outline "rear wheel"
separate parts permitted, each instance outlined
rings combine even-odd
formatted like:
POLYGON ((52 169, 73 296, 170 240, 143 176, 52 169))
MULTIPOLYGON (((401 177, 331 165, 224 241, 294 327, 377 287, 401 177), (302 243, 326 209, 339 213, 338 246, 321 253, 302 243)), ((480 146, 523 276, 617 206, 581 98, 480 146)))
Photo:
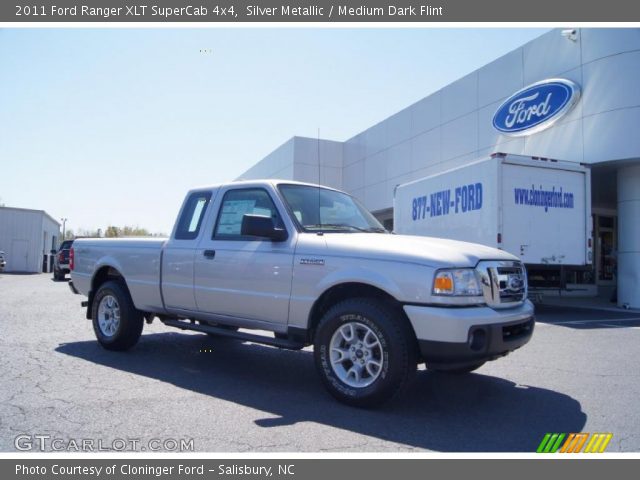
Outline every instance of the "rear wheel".
POLYGON ((371 407, 387 401, 397 394, 409 381, 415 372, 417 364, 417 352, 415 338, 405 319, 397 312, 378 300, 361 298, 343 301, 331 308, 321 319, 317 329, 314 341, 314 355, 318 371, 325 386, 334 397, 347 404, 359 407, 371 407))
POLYGON ((143 314, 136 309, 127 290, 120 282, 108 281, 99 288, 93 302, 92 315, 94 332, 99 343, 106 349, 119 351, 131 349, 137 342, 142 332, 144 321, 143 314))

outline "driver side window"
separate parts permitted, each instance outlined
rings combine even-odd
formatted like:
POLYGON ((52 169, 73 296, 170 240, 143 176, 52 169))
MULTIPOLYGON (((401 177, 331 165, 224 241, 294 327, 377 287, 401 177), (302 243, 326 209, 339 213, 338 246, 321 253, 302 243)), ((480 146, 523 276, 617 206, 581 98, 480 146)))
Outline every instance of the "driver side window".
POLYGON ((242 219, 245 214, 249 214, 266 216, 272 218, 277 226, 282 224, 279 214, 271 198, 266 190, 259 188, 248 188, 246 189, 236 189, 227 191, 224 195, 213 234, 213 239, 245 239, 241 234, 242 219))

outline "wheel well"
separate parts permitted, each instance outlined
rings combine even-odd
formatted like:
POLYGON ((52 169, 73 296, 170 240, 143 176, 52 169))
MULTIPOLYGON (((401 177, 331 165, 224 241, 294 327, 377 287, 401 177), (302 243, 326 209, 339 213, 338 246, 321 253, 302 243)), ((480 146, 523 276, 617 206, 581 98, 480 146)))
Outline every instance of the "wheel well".
POLYGON ((124 278, 120 272, 116 269, 110 266, 102 266, 96 273, 93 278, 91 290, 95 293, 104 282, 111 280, 119 280, 126 285, 124 278))
POLYGON ((88 303, 86 313, 86 318, 91 319, 94 298, 97 291, 103 283, 112 280, 119 281, 129 293, 127 285, 123 275, 116 269, 110 266, 102 266, 95 274, 92 280, 91 287, 89 294, 88 303))
POLYGON ((382 301, 393 310, 398 313, 398 317, 408 325, 415 338, 415 333, 402 307, 402 303, 382 289, 373 286, 368 284, 352 282, 336 285, 328 289, 317 299, 312 308, 309 317, 309 340, 312 341, 315 334, 315 330, 320 320, 327 311, 334 305, 344 300, 352 298, 374 298, 382 301))

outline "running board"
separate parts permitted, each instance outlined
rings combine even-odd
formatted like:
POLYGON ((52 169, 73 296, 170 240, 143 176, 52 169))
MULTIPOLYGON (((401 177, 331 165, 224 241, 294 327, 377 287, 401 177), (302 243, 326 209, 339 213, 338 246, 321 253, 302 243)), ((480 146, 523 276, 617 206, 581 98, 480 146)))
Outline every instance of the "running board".
POLYGON ((240 331, 236 331, 223 328, 184 321, 178 320, 168 319, 163 321, 164 324, 184 330, 191 330, 206 333, 210 333, 221 336, 229 337, 254 343, 263 344, 291 350, 300 350, 305 346, 303 343, 287 339, 279 339, 240 331))

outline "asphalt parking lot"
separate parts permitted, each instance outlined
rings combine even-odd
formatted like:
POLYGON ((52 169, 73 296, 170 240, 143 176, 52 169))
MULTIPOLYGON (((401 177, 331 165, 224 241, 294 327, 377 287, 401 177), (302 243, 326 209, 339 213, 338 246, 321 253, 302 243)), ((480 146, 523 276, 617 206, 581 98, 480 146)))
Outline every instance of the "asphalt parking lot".
MULTIPOLYGON (((16 451, 16 437, 27 434, 36 450, 42 443, 34 435, 60 439, 56 447, 74 451, 74 444, 87 439, 94 441, 93 448, 120 448, 124 439, 139 452, 154 448, 171 449, 181 442, 196 451, 245 452, 283 451, 342 452, 392 451, 534 451, 546 432, 613 432, 613 439, 606 451, 640 451, 640 417, 636 414, 640 395, 640 313, 587 310, 545 306, 538 307, 538 324, 531 343, 500 361, 490 362, 472 375, 458 376, 422 371, 404 397, 380 409, 367 412, 338 404, 326 393, 317 377, 310 350, 295 352, 175 330, 156 322, 146 328, 136 349, 123 353, 105 351, 95 342, 91 324, 84 317, 80 296, 72 295, 65 282, 54 282, 49 275, 0 275, 0 451, 16 451)), ((22 449, 28 447, 27 437, 20 437, 22 449)))

